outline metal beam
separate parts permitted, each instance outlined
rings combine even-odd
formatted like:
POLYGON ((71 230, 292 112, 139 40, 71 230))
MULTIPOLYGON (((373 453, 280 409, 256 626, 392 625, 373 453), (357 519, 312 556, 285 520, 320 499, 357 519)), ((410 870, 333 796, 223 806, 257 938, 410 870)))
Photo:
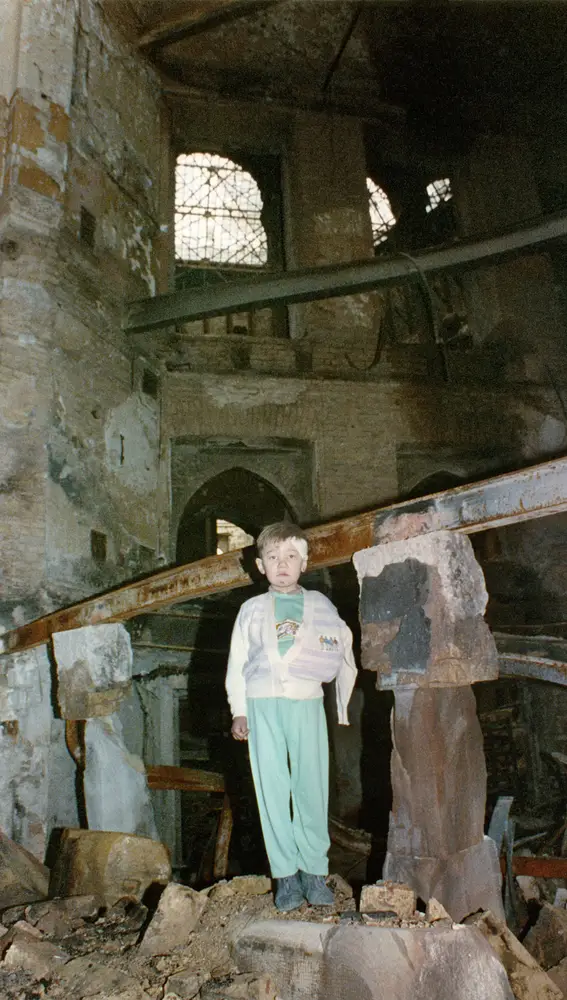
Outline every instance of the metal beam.
POLYGON ((499 672, 501 676, 535 680, 541 680, 567 687, 567 640, 546 636, 521 636, 496 633, 495 637, 499 658, 499 672))
POLYGON ((224 0, 214 3, 209 0, 203 2, 188 4, 188 9, 184 14, 168 19, 161 18, 158 25, 146 31, 137 41, 138 49, 154 51, 182 40, 219 27, 230 21, 258 12, 267 7, 272 6, 281 0, 224 0))
MULTIPOLYGON (((462 486, 421 499, 399 503, 308 529, 311 570, 347 563, 355 551, 368 547, 390 536, 396 525, 403 525, 406 538, 408 525, 414 526, 414 533, 444 529, 470 533, 567 511, 567 457, 470 485, 462 486)), ((6 633, 0 641, 0 653, 18 652, 46 642, 53 633, 105 622, 125 620, 143 612, 152 612, 169 605, 249 585, 253 581, 242 565, 242 550, 178 567, 174 567, 58 611, 6 633)))
POLYGON ((133 334, 213 316, 294 303, 368 292, 379 287, 408 280, 418 280, 424 274, 473 266, 532 249, 549 242, 567 236, 567 213, 559 213, 536 223, 496 236, 415 253, 412 258, 403 254, 349 263, 274 274, 260 273, 244 281, 219 285, 201 290, 188 290, 134 301, 128 306, 124 324, 125 333, 133 334))

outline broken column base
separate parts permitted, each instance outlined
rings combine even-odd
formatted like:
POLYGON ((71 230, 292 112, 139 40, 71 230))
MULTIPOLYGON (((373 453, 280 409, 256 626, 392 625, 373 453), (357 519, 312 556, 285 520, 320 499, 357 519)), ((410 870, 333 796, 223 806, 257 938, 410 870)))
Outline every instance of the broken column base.
POLYGON ((268 920, 249 923, 233 942, 233 953, 240 970, 269 977, 279 995, 286 1000, 379 1000, 469 1000, 473 986, 475 1000, 514 1000, 505 969, 481 934, 475 928, 462 926, 409 929, 365 926, 361 924, 325 925, 295 921, 268 920))
POLYGON ((442 859, 401 855, 387 852, 382 877, 389 880, 408 884, 422 900, 437 899, 457 923, 476 911, 489 909, 497 918, 505 920, 501 889, 502 879, 496 846, 491 838, 485 837, 480 843, 442 859))

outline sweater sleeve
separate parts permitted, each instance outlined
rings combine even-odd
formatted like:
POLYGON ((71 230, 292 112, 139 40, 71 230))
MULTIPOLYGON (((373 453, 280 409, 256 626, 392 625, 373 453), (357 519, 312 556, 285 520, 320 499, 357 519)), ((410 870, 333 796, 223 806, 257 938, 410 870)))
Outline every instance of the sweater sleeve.
POLYGON ((352 632, 346 624, 342 621, 343 661, 336 678, 336 695, 338 719, 340 725, 349 725, 348 716, 348 705, 357 678, 357 669, 352 648, 353 640, 352 632))
POLYGON ((243 619, 243 612, 242 607, 237 616, 233 629, 226 675, 225 686, 233 718, 240 716, 246 716, 247 712, 246 701, 246 683, 242 672, 248 659, 249 645, 243 619))

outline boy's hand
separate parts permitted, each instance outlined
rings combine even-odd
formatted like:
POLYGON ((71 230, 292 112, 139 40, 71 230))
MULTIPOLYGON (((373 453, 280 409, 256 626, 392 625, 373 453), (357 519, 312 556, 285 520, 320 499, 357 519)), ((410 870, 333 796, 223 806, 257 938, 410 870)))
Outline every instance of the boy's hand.
POLYGON ((243 716, 238 716, 233 719, 231 731, 234 739, 241 741, 247 740, 249 730, 247 724, 247 717, 243 716))

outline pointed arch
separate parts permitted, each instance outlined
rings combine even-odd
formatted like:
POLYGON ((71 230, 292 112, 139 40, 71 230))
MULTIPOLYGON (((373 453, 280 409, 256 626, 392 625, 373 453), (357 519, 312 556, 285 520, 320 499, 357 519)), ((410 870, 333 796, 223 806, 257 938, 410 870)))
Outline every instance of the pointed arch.
POLYGON ((235 466, 216 475, 202 485, 188 501, 181 517, 177 534, 176 559, 178 563, 186 563, 216 553, 216 520, 227 520, 255 538, 264 525, 281 520, 295 520, 293 510, 280 492, 271 482, 243 467, 235 466))

